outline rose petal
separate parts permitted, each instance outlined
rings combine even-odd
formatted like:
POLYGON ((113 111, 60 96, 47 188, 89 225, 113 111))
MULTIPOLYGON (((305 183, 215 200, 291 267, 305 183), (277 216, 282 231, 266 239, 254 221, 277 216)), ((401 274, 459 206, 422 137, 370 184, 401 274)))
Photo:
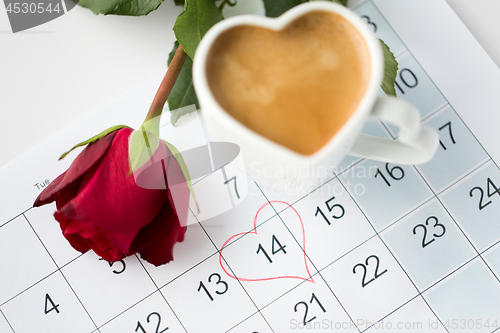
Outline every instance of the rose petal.
POLYGON ((55 200, 58 193, 67 186, 79 178, 97 162, 106 152, 111 145, 115 136, 120 131, 114 131, 104 137, 93 143, 88 145, 74 160, 68 170, 57 178, 50 184, 47 187, 38 197, 35 201, 34 208, 51 202, 55 200))
MULTIPOLYGON (((133 129, 126 128, 118 131, 113 142, 99 164, 94 165, 85 173, 78 193, 74 198, 59 209, 57 213, 74 223, 80 221, 91 221, 92 225, 104 233, 110 235, 109 239, 113 248, 123 253, 129 253, 131 244, 139 231, 152 221, 167 200, 167 194, 165 190, 150 190, 141 188, 136 185, 133 175, 129 174, 130 168, 128 156, 128 139, 133 129)), ((161 145, 158 149, 165 149, 161 145)))
POLYGON ((168 190, 168 199, 172 207, 174 207, 179 220, 181 226, 187 226, 187 216, 189 208, 189 203, 190 191, 187 185, 185 177, 181 168, 179 164, 172 154, 170 155, 166 172, 167 176, 168 190))
POLYGON ((187 228, 180 225, 178 218, 171 206, 167 202, 159 213, 152 222, 141 230, 134 242, 134 247, 139 247, 146 243, 148 244, 138 251, 142 258, 152 264, 158 266, 170 262, 173 258, 173 248, 176 242, 182 242, 187 228))
POLYGON ((66 187, 62 188, 56 198, 56 208, 59 209, 62 207, 77 195, 81 184, 82 180, 83 177, 80 177, 80 178, 69 184, 66 187))
POLYGON ((76 250, 83 253, 91 249, 98 255, 104 259, 111 262, 122 259, 125 255, 117 249, 113 248, 112 235, 96 227, 91 223, 80 221, 69 221, 62 215, 56 212, 55 216, 60 223, 64 236, 76 250))

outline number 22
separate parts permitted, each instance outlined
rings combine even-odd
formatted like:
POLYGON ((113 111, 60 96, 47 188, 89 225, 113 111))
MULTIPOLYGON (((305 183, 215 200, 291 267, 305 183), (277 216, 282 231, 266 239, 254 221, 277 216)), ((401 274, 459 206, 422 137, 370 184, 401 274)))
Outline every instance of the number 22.
POLYGON ((358 266, 363 268, 362 286, 363 288, 387 272, 388 270, 386 269, 380 273, 378 273, 380 261, 378 257, 375 255, 371 255, 365 260, 365 264, 361 263, 356 264, 353 268, 353 274, 356 274, 356 269, 358 266), (376 263, 376 265, 374 273, 374 277, 372 278, 368 281, 366 281, 367 267, 371 258, 375 259, 376 263))

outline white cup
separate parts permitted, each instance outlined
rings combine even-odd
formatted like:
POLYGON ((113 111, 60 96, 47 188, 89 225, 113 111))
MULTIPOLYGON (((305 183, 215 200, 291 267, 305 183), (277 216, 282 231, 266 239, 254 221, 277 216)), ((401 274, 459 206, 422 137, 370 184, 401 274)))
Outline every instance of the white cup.
POLYGON ((193 72, 194 85, 201 107, 201 111, 211 135, 216 141, 227 141, 235 143, 240 147, 245 165, 241 166, 249 176, 260 182, 295 192, 299 190, 306 191, 317 185, 322 173, 317 170, 335 168, 347 154, 398 164, 418 164, 428 162, 436 151, 439 141, 438 134, 432 129, 420 123, 420 114, 416 108, 404 101, 378 94, 384 71, 384 62, 380 43, 368 26, 357 14, 343 6, 324 1, 316 1, 298 5, 277 18, 269 18, 252 15, 244 15, 228 18, 213 26, 205 35, 199 45, 194 59, 193 72), (206 65, 210 48, 221 33, 236 26, 248 25, 279 31, 297 18, 309 12, 318 10, 330 12, 340 15, 349 21, 362 35, 369 50, 371 65, 371 72, 367 89, 356 110, 349 119, 327 144, 312 155, 303 155, 284 147, 253 131, 235 119, 224 110, 214 97, 208 84, 206 65), (375 137, 360 133, 363 126, 370 117, 375 117, 399 127, 399 134, 397 140, 375 137))

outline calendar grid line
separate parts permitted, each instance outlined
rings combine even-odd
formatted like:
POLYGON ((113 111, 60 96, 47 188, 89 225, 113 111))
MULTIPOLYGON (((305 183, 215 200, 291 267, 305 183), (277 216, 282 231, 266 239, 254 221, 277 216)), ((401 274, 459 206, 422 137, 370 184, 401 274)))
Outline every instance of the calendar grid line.
MULTIPOLYGON (((314 277, 318 275, 320 275, 319 276, 325 284, 339 304, 351 321, 358 331, 359 332, 361 332, 345 307, 332 289, 326 280, 321 274, 319 270, 316 270, 318 271, 310 276, 314 277)), ((260 308, 260 310, 263 310, 279 300, 296 289, 298 288, 305 283, 309 281, 303 280, 298 284, 279 296, 267 304, 260 308)))
POLYGON ((29 208, 24 211, 20 213, 14 217, 10 219, 6 222, 0 225, 0 229, 1 228, 6 225, 20 216, 25 214, 28 211, 32 209, 32 207, 29 208))
MULTIPOLYGON (((319 271, 318 269, 307 253, 299 241, 298 241, 293 233, 280 215, 277 211, 276 209, 271 203, 260 187, 259 187, 257 183, 256 184, 257 186, 273 209, 280 220, 281 222, 287 230, 296 243, 304 254, 304 255, 314 268, 318 273, 319 271)), ((288 208, 292 208, 293 204, 288 204, 291 206, 286 207, 282 212, 288 208)), ((323 183, 320 187, 324 185, 323 183)), ((297 202, 299 201, 301 200, 297 200, 297 202)))
POLYGON ((348 251, 337 258, 328 264, 324 267, 319 270, 318 272, 322 272, 323 271, 327 268, 331 266, 340 260, 345 257, 349 254, 353 252, 371 240, 377 237, 377 234, 375 234, 371 236, 370 237, 359 244, 353 247, 348 251))
MULTIPOLYGON (((159 286, 159 290, 165 287, 184 275, 190 271, 208 260, 212 257, 220 253, 215 244, 211 239, 208 233, 203 226, 198 220, 196 216, 195 215, 196 220, 197 220, 199 225, 202 229, 207 237, 208 237, 215 249, 215 252, 212 253, 199 262, 193 265, 186 270, 185 270, 181 273, 170 280, 161 286, 159 286)), ((156 286, 156 282, 154 282, 155 284, 156 286)), ((142 266, 142 261, 141 264, 142 266)), ((149 276, 149 271, 148 274, 149 276)))
POLYGON ((259 308, 255 302, 246 289, 238 278, 236 274, 231 267, 227 261, 219 250, 219 254, 222 259, 225 263, 240 286, 255 307, 256 310, 253 314, 246 318, 247 319, 249 318, 258 312, 259 313, 260 313, 263 318, 266 322, 270 329, 274 332, 274 331, 268 321, 265 317, 261 312, 259 308))
POLYGON ((348 317, 352 324, 354 324, 354 325, 358 331, 358 332, 362 332, 361 331, 356 323, 353 319, 351 315, 347 310, 345 306, 340 300, 339 298, 333 290, 331 286, 330 285, 321 273, 322 270, 318 270, 317 274, 319 275, 336 300, 343 310, 348 317))
POLYGON ((447 104, 448 103, 451 107, 451 104, 442 92, 438 85, 435 84, 435 83, 425 70, 413 53, 404 42, 403 40, 398 33, 390 24, 383 13, 382 12, 374 2, 370 0, 366 0, 371 2, 379 14, 384 20, 387 23, 391 30, 397 37, 407 51, 415 61, 422 70, 427 77, 439 93, 445 100, 447 104))
POLYGON ((377 235, 379 239, 392 256, 393 258, 396 262, 407 277, 416 290, 417 291, 417 295, 421 293, 418 287, 403 266, 390 248, 383 239, 380 234, 377 233, 377 235))
POLYGON ((99 330, 106 325, 117 318, 122 315, 126 312, 132 308, 145 300, 152 295, 158 291, 159 290, 155 290, 138 301, 134 303, 127 308, 115 315, 103 323, 94 330, 93 329, 92 333, 96 332, 100 332, 99 330))
POLYGON ((68 285, 69 287, 88 316, 92 323, 96 328, 97 329, 92 332, 100 332, 100 331, 97 325, 94 320, 91 316, 87 309, 74 289, 62 271, 59 270, 59 271, 68 285))
POLYGON ((218 254, 216 253, 218 252, 214 252, 204 259, 197 263, 193 265, 189 268, 184 271, 159 287, 159 289, 162 289, 178 279, 195 268, 199 266, 208 260, 212 257, 218 254))
POLYGON ((347 172, 354 167, 366 160, 366 158, 360 158, 354 162, 346 167, 344 170, 342 167, 342 169, 338 174, 333 171, 332 172, 337 178, 347 172))
POLYGON ((399 53, 395 54, 394 55, 395 59, 396 59, 400 58, 404 56, 408 53, 408 49, 404 48, 406 49, 401 50, 399 53))
POLYGON ((32 230, 33 231, 45 250, 53 262, 57 269, 54 273, 59 272, 62 276, 66 282, 76 298, 88 316, 92 323, 96 328, 98 332, 100 332, 97 325, 94 320, 77 294, 60 268, 50 252, 38 234, 25 214, 24 212, 23 215, 32 230))
MULTIPOLYGON (((312 274, 311 277, 318 275, 320 276, 330 290, 332 294, 343 309, 350 320, 354 323, 350 315, 346 310, 338 298, 333 291, 329 286, 324 278, 320 273, 318 269, 295 236, 291 231, 284 221, 280 214, 282 212, 293 206, 293 204, 278 212, 264 192, 256 182, 255 184, 267 201, 271 206, 275 213, 273 216, 260 224, 258 225, 260 226, 277 216, 281 221, 284 226, 304 254, 304 255, 314 268, 316 271, 316 273, 312 274)), ((303 280, 289 290, 279 296, 271 301, 260 308, 254 303, 261 315, 265 318, 265 315, 261 311, 289 293, 307 281, 308 280, 303 280)), ((324 185, 328 182, 336 178, 335 176, 318 187, 318 188, 324 185)), ((309 195, 310 193, 297 200, 294 202, 296 203, 309 195)), ((227 265, 230 267, 226 260, 223 258, 227 265)), ((318 189, 316 189, 310 192, 312 193, 318 189)), ((234 276, 236 276, 234 272, 231 270, 234 276)), ((267 320, 266 321, 270 327, 272 329, 267 320)), ((244 236, 243 234, 239 239, 244 236)), ((250 298, 252 297, 247 293, 250 298)))
MULTIPOLYGON (((307 193, 291 203, 287 203, 292 206, 294 205, 303 199, 307 197, 324 186, 328 183, 335 180, 337 178, 338 178, 333 172, 334 176, 313 189, 307 192, 307 193)), ((261 188, 257 183, 258 182, 254 182, 266 199, 274 209, 277 216, 280 213, 284 212, 286 210, 290 207, 286 207, 279 211, 276 208, 269 200, 262 189, 261 188)))
MULTIPOLYGON (((418 294, 413 298, 405 304, 409 303, 412 300, 420 296, 424 301, 438 321, 439 321, 444 329, 448 332, 448 329, 444 325, 441 319, 435 312, 429 304, 423 295, 430 287, 423 290, 420 290, 409 274, 401 263, 400 261, 390 248, 386 243, 382 237, 377 232, 377 235, 380 239, 386 248, 391 254, 393 258, 398 264, 409 280, 415 288, 417 290, 418 294)), ((464 264, 438 281, 432 285, 437 285, 442 281, 448 276, 454 273, 453 272, 457 271, 471 261, 475 259, 473 258, 464 264)), ((408 213, 408 215, 415 211, 415 209, 408 213)), ((429 201, 433 199, 432 197, 429 201)), ((395 312, 396 310, 392 311, 395 312)))
POLYGON ((421 295, 419 295, 432 313, 437 319, 445 331, 449 333, 449 331, 447 327, 445 325, 442 320, 435 311, 429 303, 427 299, 426 299, 422 293, 419 294, 421 295))
MULTIPOLYGON (((421 292, 422 297, 429 308, 436 316, 444 329, 448 330, 443 323, 440 317, 435 312, 431 305, 427 301, 423 295, 427 291, 434 286, 438 285, 448 277, 459 271, 468 264, 479 257, 497 280, 500 281, 492 269, 485 260, 479 251, 460 225, 456 220, 442 201, 439 195, 451 188, 456 184, 466 179, 477 170, 488 163, 490 160, 492 161, 491 157, 488 153, 488 159, 475 167, 469 170, 456 179, 451 184, 447 184, 439 193, 436 193, 426 178, 416 166, 413 166, 415 170, 423 181, 424 181, 428 188, 433 194, 435 198, 446 212, 456 226, 469 243, 477 255, 463 263, 457 268, 442 277, 437 281, 429 286, 421 292)), ((449 106, 465 125, 465 124, 451 104, 449 104, 442 107, 442 110, 449 105, 449 106)), ((479 142, 470 129, 466 126, 469 133, 473 135, 474 139, 480 144, 479 142)), ((433 115, 437 115, 440 111, 436 111, 433 115)), ((486 152, 483 146, 480 147, 486 152)))
POLYGON ((56 270, 52 272, 38 281, 29 286, 24 289, 0 304, 0 308, 1 307, 5 305, 11 301, 25 292, 29 290, 34 287, 48 278, 52 276, 58 272, 58 270, 56 270))
MULTIPOLYGON (((430 184, 417 167, 413 165, 413 167, 418 174, 425 183, 430 191, 433 193, 434 197, 438 202, 455 224, 462 234, 467 240, 477 254, 477 256, 467 261, 457 268, 450 273, 445 275, 438 281, 427 288, 421 292, 422 297, 429 308, 436 316, 440 322, 443 327, 448 331, 448 329, 444 325, 439 317, 432 308, 423 295, 425 291, 445 280, 449 276, 458 271, 463 267, 464 267, 470 262, 478 257, 482 258, 481 259, 493 273, 491 269, 472 242, 466 234, 459 224, 451 214, 448 209, 443 203, 440 197, 436 193, 430 184)), ((454 182, 457 183, 466 178, 476 170, 488 162, 488 160, 475 168, 469 171, 462 175, 459 179, 454 182)), ((444 189, 448 189, 453 186, 453 182, 452 185, 448 184, 444 189)), ((456 113, 456 112, 450 104, 451 109, 456 113)), ((487 157, 491 160, 490 156, 487 157)), ((498 278, 494 275, 498 279, 498 278)))
POLYGON ((437 107, 432 111, 423 117, 422 116, 421 122, 425 122, 437 116, 438 115, 448 107, 452 107, 451 106, 447 101, 441 105, 437 107))
POLYGON ((20 295, 37 285, 51 276, 58 272, 58 270, 54 270, 54 271, 47 275, 42 278, 34 283, 25 288, 13 296, 9 298, 2 303, 0 303, 0 308, 8 303, 20 295))
MULTIPOLYGON (((348 194, 353 202, 355 203, 359 210, 363 215, 375 233, 374 235, 364 242, 365 243, 374 238, 377 238, 382 241, 382 242, 387 249, 391 254, 403 271, 415 288, 417 292, 417 297, 420 292, 415 284, 404 269, 403 268, 392 252, 388 247, 373 224, 365 213, 365 212, 360 206, 358 202, 354 199, 352 195, 345 186, 345 184, 339 179, 339 181, 344 188, 344 189, 348 194)), ((363 243, 354 248, 350 251, 350 252, 355 250, 356 248, 361 246, 363 243)), ((325 279, 325 284, 326 282, 328 286, 328 284, 325 279)), ((341 258, 337 259, 338 260, 341 258)))
POLYGON ((371 0, 365 0, 361 2, 355 5, 356 6, 348 7, 351 8, 353 10, 358 8, 360 7, 369 1, 371 0))
POLYGON ((382 12, 373 1, 367 0, 371 2, 378 12, 398 38, 408 52, 420 67, 425 74, 437 90, 454 112, 455 114, 460 120, 483 150, 488 156, 491 161, 495 164, 498 169, 500 169, 500 167, 493 159, 489 153, 482 144, 477 138, 473 132, 459 114, 454 108, 442 92, 438 85, 435 84, 435 83, 425 70, 418 60, 404 42, 395 29, 394 30, 385 17, 382 12))
MULTIPOLYGON (((433 192, 434 196, 439 203, 447 213, 448 215, 452 220, 467 240, 477 254, 479 256, 481 255, 480 254, 476 247, 475 247, 473 242, 472 242, 459 224, 451 214, 447 207, 445 206, 441 200, 424 178, 422 177, 422 178, 432 192, 433 192)), ((415 167, 416 172, 421 176, 422 176, 419 171, 415 167)), ((465 177, 461 178, 465 180, 465 177)))
POLYGON ((391 138, 393 140, 397 138, 397 136, 394 136, 388 127, 386 123, 380 120, 378 120, 381 125, 387 133, 391 138))
POLYGON ((430 197, 417 205, 413 207, 402 215, 398 217, 394 220, 383 227, 376 233, 378 234, 382 233, 384 232, 407 217, 409 216, 416 211, 430 202, 436 198, 434 197, 430 197))
MULTIPOLYGON (((421 292, 416 284, 410 276, 409 274, 390 248, 383 239, 380 234, 377 233, 377 235, 383 244, 392 256, 393 258, 407 277, 408 279, 416 290, 417 291, 417 295, 406 303, 405 304, 409 303, 411 300, 419 296, 423 297, 421 292)), ((440 318, 432 311, 438 320, 441 322, 440 318)), ((394 313, 397 309, 393 311, 394 313)))
MULTIPOLYGON (((8 325, 12 331, 12 333, 16 333, 15 331, 8 320, 5 315, 1 309, 0 307, 0 313, 5 320, 8 325)), ((1 308, 1 304, 0 306, 1 308)))
MULTIPOLYGON (((225 248, 227 248, 234 243, 239 240, 246 236, 246 235, 250 233, 255 229, 252 227, 247 231, 245 231, 241 233, 242 234, 237 237, 236 237, 227 243, 224 247, 225 248)), ((266 219, 258 224, 256 224, 256 229, 257 229, 265 224, 277 216, 277 214, 275 214, 270 217, 266 219)), ((218 249, 217 251, 213 254, 217 253, 218 249)), ((200 223, 201 226, 201 222, 197 222, 200 223)), ((207 234, 209 233, 205 231, 207 234)))
POLYGON ((467 124, 462 118, 458 112, 456 112, 456 111, 450 103, 450 107, 452 108, 456 115, 462 122, 469 132, 471 134, 482 149, 497 168, 500 169, 500 167, 491 156, 489 153, 482 144, 477 138, 473 131, 471 130, 467 124))
POLYGON ((407 46, 394 28, 390 25, 388 21, 385 17, 382 12, 372 0, 366 0, 371 2, 375 8, 391 29, 398 38, 408 52, 420 67, 425 74, 443 98, 444 98, 456 115, 462 122, 469 132, 480 146, 483 150, 498 168, 500 169, 500 167, 493 159, 488 152, 477 138, 473 132, 459 114, 454 108, 442 92, 438 85, 435 84, 435 83, 425 70, 418 60, 407 46))
MULTIPOLYGON (((480 172, 486 168, 488 163, 493 162, 491 159, 485 160, 487 161, 482 162, 473 169, 470 170, 465 176, 460 178, 453 182, 453 184, 445 188, 436 195, 441 196, 447 194, 444 192, 448 192, 451 191, 452 187, 459 186, 460 183, 464 182, 468 178, 473 176, 479 172, 480 172)), ((494 165, 494 163, 491 164, 494 165)))
POLYGON ((27 291, 36 286, 40 283, 44 281, 55 274, 61 270, 57 269, 43 277, 39 280, 30 285, 19 292, 13 296, 6 300, 2 303, 0 303, 0 307, 4 306, 5 305, 11 301, 27 291))
MULTIPOLYGON (((480 162, 475 166, 462 175, 463 176, 458 177, 449 184, 448 184, 436 193, 436 191, 429 186, 435 195, 438 196, 442 195, 445 192, 449 191, 450 189, 468 178, 468 177, 476 172, 491 161, 491 159, 489 158, 485 160, 480 162)), ((414 166, 417 171, 426 183, 428 183, 428 179, 420 172, 422 171, 418 169, 418 166, 414 166)))
MULTIPOLYGON (((436 116, 438 115, 448 107, 452 107, 451 106, 447 101, 440 105, 438 106, 423 117, 420 120, 421 123, 424 123, 436 116)), ((384 128, 386 130, 393 140, 395 140, 399 137, 397 134, 393 134, 389 127, 383 121, 379 120, 382 125, 384 128)))
MULTIPOLYGON (((387 225, 381 228, 377 232, 377 230, 365 212, 367 209, 364 208, 352 195, 340 178, 339 179, 339 180, 347 193, 348 193, 352 200, 355 202, 359 209, 363 214, 374 230, 377 234, 388 228, 407 216, 417 209, 433 199, 433 197, 432 196, 421 201, 417 203, 408 210, 395 218, 394 219, 394 220, 387 225)), ((366 162, 369 160, 365 160, 362 162, 366 162)))
MULTIPOLYGON (((103 328, 103 327, 111 322, 124 314, 139 304, 143 302, 150 297, 156 293, 159 292, 160 295, 165 299, 160 289, 157 289, 131 305, 102 324, 95 330, 92 331, 92 333, 96 332, 100 332, 99 329, 103 328)), ((181 325, 185 329, 181 322, 173 310, 170 306, 168 302, 166 302, 169 307, 172 311, 174 315, 178 320, 181 325)), ((185 330, 186 332, 187 333, 187 330, 185 330)))
MULTIPOLYGON (((444 275, 437 280, 436 281, 436 282, 430 285, 421 291, 419 289, 419 293, 423 293, 443 280, 450 275, 464 266, 468 263, 475 259, 476 259, 481 256, 480 255, 477 251, 476 254, 472 257, 463 262, 454 269, 445 275, 444 275)), ((435 199, 433 198, 432 197, 429 201, 429 202, 435 199)), ((384 230, 387 229, 386 227, 384 230)), ((419 208, 415 209, 418 210, 418 209, 419 208)), ((409 212, 408 216, 410 214, 409 212)))
MULTIPOLYGON (((450 217, 457 226, 467 240, 479 256, 487 266, 491 271, 491 269, 489 266, 485 261, 481 254, 485 252, 486 251, 479 251, 474 244, 468 235, 463 229, 458 222, 451 213, 447 206, 444 204, 439 196, 435 196, 441 205, 445 210, 450 217)), ((481 169, 487 164, 491 161, 492 162, 491 158, 476 168, 470 172, 464 177, 457 181, 454 185, 459 183, 460 182, 465 181, 465 179, 473 174, 477 173, 481 169)), ((439 194, 440 195, 444 192, 452 187, 453 186, 450 186, 439 194)), ((500 242, 500 241, 496 241, 491 247, 500 242)), ((498 280, 498 277, 492 272, 498 280)), ((492 163, 495 165, 497 164, 492 163)))
MULTIPOLYGON (((482 251, 481 251, 480 255, 483 256, 484 254, 492 249, 499 244, 500 244, 500 240, 497 240, 496 242, 492 244, 482 251)), ((493 273, 499 281, 500 283, 500 273, 498 274, 493 271, 493 273)))
POLYGON ((52 255, 48 250, 46 246, 39 236, 38 234, 33 227, 31 223, 25 214, 23 212, 23 216, 34 233, 40 242, 54 264, 58 271, 60 268, 57 264, 52 255))
POLYGON ((438 199, 440 203, 454 222, 467 240, 476 252, 477 253, 477 257, 475 258, 479 257, 486 266, 497 280, 500 284, 500 280, 498 277, 487 262, 486 261, 481 254, 481 253, 470 239, 463 229, 451 214, 448 209, 443 203, 442 203, 440 198, 438 198, 438 199))
POLYGON ((399 306, 395 309, 391 311, 383 317, 375 322, 370 326, 364 329, 364 330, 360 332, 363 333, 368 331, 377 324, 381 322, 387 318, 391 315, 399 310, 408 304, 416 299, 420 296, 422 295, 418 294, 417 294, 399 306))
MULTIPOLYGON (((359 333, 360 331, 350 314, 340 300, 321 273, 324 268, 320 270, 306 251, 302 246, 297 240, 295 236, 286 224, 280 214, 284 211, 291 208, 292 206, 300 201, 329 182, 339 178, 335 174, 334 177, 327 181, 311 192, 308 195, 304 196, 295 202, 278 213, 274 205, 273 208, 283 224, 304 254, 316 271, 316 273, 311 275, 312 276, 319 275, 336 300, 350 320, 354 325, 359 333)), ((307 281, 302 281, 301 283, 290 290, 286 293, 280 296, 278 299, 282 297, 296 288, 307 281)), ((269 200, 258 184, 256 183, 257 186, 269 202, 269 200)), ((277 300, 276 298, 273 302, 277 300)), ((350 250, 353 251, 354 249, 350 250)))
POLYGON ((255 315, 260 314, 263 319, 268 325, 272 332, 275 333, 275 332, 268 322, 264 315, 262 314, 260 310, 258 310, 256 311, 245 318, 238 323, 233 326, 224 332, 225 333, 227 333, 231 331, 249 319, 255 315))
MULTIPOLYGON (((407 277, 408 279, 416 290, 417 291, 417 295, 416 295, 405 303, 396 309, 389 313, 386 317, 398 310, 398 309, 403 307, 403 306, 419 296, 421 296, 429 308, 436 318, 446 330, 447 331, 448 331, 444 326, 441 319, 433 310, 429 305, 424 296, 423 295, 423 291, 420 291, 420 290, 409 274, 396 256, 378 232, 377 235, 383 244, 392 256, 393 258, 407 277)), ((413 212, 414 210, 411 211, 413 212)))
MULTIPOLYGON (((158 285, 149 272, 143 263, 139 258, 137 254, 134 255, 146 273, 153 283, 156 289, 156 291, 155 291, 143 299, 143 300, 157 292, 161 295, 164 300, 174 315, 186 333, 187 333, 187 330, 175 311, 174 310, 163 293, 160 289, 158 285)), ((132 308, 133 306, 129 307, 132 308)), ((138 301, 137 304, 139 303, 138 301)))
MULTIPOLYGON (((263 318, 270 329, 274 332, 274 331, 269 323, 265 317, 261 312, 259 308, 255 302, 241 282, 237 277, 237 276, 227 261, 222 254, 221 249, 218 248, 216 244, 210 236, 200 221, 199 223, 203 230, 210 241, 216 249, 218 251, 213 255, 219 255, 220 257, 225 263, 240 286, 254 306, 256 310, 255 315, 258 311, 259 312, 263 318)), ((251 316, 247 318, 247 319, 251 317, 251 316)))
MULTIPOLYGON (((434 311, 429 305, 425 299, 422 293, 409 275, 393 252, 388 246, 380 234, 382 232, 386 229, 395 224, 406 216, 410 214, 416 210, 420 207, 433 200, 433 196, 419 205, 411 209, 405 214, 378 232, 374 226, 366 215, 363 209, 360 207, 358 202, 353 198, 351 193, 347 189, 340 179, 339 180, 348 194, 355 203, 375 232, 376 234, 372 237, 378 237, 392 256, 396 262, 412 284, 418 293, 415 297, 421 296, 433 314, 439 321, 445 330, 448 331, 444 326, 441 319, 434 311)), ((422 178, 429 188, 430 188, 429 184, 422 178)), ((432 192, 437 199, 436 194, 431 190, 432 192)), ((396 308, 393 312, 397 310, 396 308)))
POLYGON ((432 288, 443 282, 445 280, 450 277, 454 274, 461 270, 466 266, 475 260, 476 260, 481 257, 478 255, 473 256, 475 257, 470 258, 461 264, 450 272, 443 276, 442 276, 436 281, 427 287, 422 291, 422 294, 427 292, 432 288))

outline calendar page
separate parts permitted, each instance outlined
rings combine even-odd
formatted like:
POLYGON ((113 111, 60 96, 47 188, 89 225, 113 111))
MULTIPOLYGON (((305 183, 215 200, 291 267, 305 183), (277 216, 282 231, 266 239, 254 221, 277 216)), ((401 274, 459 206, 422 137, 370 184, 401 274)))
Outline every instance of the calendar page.
MULTIPOLYGON (((379 162, 347 156, 340 166, 330 169, 321 185, 305 195, 295 196, 255 183, 236 167, 241 155, 223 167, 195 177, 193 184, 200 210, 192 203, 185 240, 174 247, 174 261, 158 268, 133 255, 111 265, 90 251, 81 255, 68 244, 53 216, 55 205, 31 208, 37 195, 68 167, 79 151, 58 162, 59 155, 73 145, 113 125, 124 124, 138 128, 162 78, 160 74, 87 116, 0 170, 0 332, 144 333, 185 332, 362 332, 500 332, 500 151, 498 128, 500 121, 500 72, 444 0, 352 0, 348 3, 395 53, 399 66, 396 83, 397 95, 419 107, 423 122, 439 132, 440 144, 434 158, 426 164, 414 166, 379 162)), ((165 116, 161 125, 161 137, 175 145, 181 152, 208 144, 201 113, 194 112, 182 118, 175 128, 165 116)), ((376 120, 365 125, 364 132, 388 138, 398 136, 394 128, 376 120)))

